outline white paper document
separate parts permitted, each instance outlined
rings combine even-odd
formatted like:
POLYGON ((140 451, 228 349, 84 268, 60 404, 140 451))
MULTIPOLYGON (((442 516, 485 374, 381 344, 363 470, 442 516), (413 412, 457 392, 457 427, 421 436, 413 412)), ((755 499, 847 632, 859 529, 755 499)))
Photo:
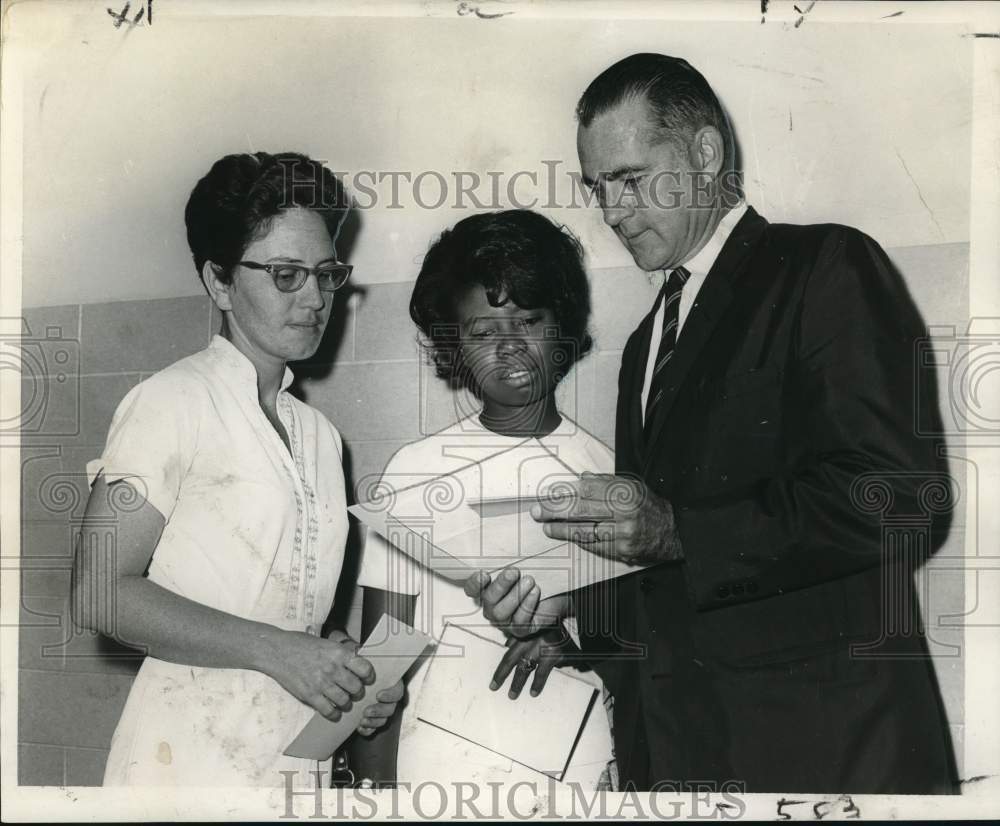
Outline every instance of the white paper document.
POLYGON ((349 507, 350 513, 419 563, 452 581, 462 582, 479 569, 495 572, 512 565, 532 575, 545 598, 639 570, 643 566, 635 566, 593 554, 577 545, 546 536, 541 525, 530 516, 530 507, 542 498, 550 506, 571 505, 568 484, 576 482, 582 469, 576 469, 534 441, 470 463, 459 471, 400 489, 393 489, 387 480, 382 481, 379 498, 349 507))
POLYGON ((594 685, 554 669, 539 697, 531 697, 527 685, 518 699, 510 700, 505 687, 495 692, 488 689, 491 678, 505 651, 504 647, 458 626, 447 624, 442 635, 437 653, 428 664, 417 707, 417 715, 420 720, 443 729, 530 768, 561 780, 589 713, 605 713, 597 699, 594 685))
POLYGON ((334 722, 316 713, 283 753, 287 755, 325 761, 356 729, 362 719, 365 708, 374 703, 379 692, 396 684, 416 659, 433 640, 427 635, 385 614, 359 649, 358 654, 371 662, 377 674, 374 683, 365 687, 365 696, 334 722))

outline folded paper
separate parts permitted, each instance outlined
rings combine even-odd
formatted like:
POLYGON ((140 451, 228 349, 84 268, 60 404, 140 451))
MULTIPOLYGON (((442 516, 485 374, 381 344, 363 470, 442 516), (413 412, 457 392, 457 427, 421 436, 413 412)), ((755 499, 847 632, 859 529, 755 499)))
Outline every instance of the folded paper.
POLYGON ((377 496, 349 508, 350 513, 416 561, 449 580, 461 583, 479 569, 495 572, 512 565, 532 575, 544 596, 552 596, 633 572, 642 568, 594 554, 573 543, 548 537, 530 514, 531 506, 542 500, 551 508, 568 507, 574 502, 571 486, 587 468, 575 468, 534 439, 469 464, 458 471, 395 490, 388 478, 380 482, 377 496))

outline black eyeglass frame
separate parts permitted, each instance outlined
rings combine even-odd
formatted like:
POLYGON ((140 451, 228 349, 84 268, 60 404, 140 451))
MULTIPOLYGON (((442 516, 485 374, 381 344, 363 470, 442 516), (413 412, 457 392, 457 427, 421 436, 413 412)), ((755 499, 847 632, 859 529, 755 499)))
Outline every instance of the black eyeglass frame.
POLYGON ((272 278, 276 289, 284 293, 291 293, 300 290, 305 284, 310 274, 314 274, 317 279, 317 284, 322 292, 334 292, 345 285, 353 271, 353 265, 340 263, 324 264, 311 268, 296 264, 283 262, 265 264, 249 261, 240 261, 238 266, 243 266, 253 270, 266 271, 272 278), (293 270, 297 272, 296 280, 292 286, 286 288, 279 285, 277 269, 293 270), (329 271, 336 272, 332 285, 325 286, 320 278, 320 274, 329 271))

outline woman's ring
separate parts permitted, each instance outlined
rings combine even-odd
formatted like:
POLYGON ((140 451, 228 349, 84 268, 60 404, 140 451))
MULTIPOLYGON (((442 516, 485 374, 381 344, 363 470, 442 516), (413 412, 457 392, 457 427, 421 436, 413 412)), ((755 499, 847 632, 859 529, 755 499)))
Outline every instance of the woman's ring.
POLYGON ((538 661, 525 656, 520 658, 518 665, 521 668, 527 673, 533 672, 538 667, 538 661))

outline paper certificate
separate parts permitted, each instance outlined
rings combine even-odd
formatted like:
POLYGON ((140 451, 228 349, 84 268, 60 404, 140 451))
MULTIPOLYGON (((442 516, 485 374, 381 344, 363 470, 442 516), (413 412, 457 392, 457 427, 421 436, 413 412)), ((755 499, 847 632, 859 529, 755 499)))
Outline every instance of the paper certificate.
MULTIPOLYGON (((598 692, 593 685, 556 669, 552 671, 545 688, 538 697, 531 697, 526 688, 517 700, 510 700, 505 687, 495 692, 489 689, 490 680, 505 651, 504 647, 458 626, 447 624, 441 638, 438 652, 428 664, 417 707, 418 718, 537 771, 562 779, 598 692)), ((598 702, 597 713, 605 713, 598 702)))
POLYGON ((432 641, 431 637, 385 614, 357 653, 371 662, 375 670, 376 678, 373 684, 365 687, 365 696, 334 722, 316 713, 283 753, 291 756, 325 761, 354 732, 361 721, 365 708, 375 702, 378 693, 398 682, 410 666, 432 641))

